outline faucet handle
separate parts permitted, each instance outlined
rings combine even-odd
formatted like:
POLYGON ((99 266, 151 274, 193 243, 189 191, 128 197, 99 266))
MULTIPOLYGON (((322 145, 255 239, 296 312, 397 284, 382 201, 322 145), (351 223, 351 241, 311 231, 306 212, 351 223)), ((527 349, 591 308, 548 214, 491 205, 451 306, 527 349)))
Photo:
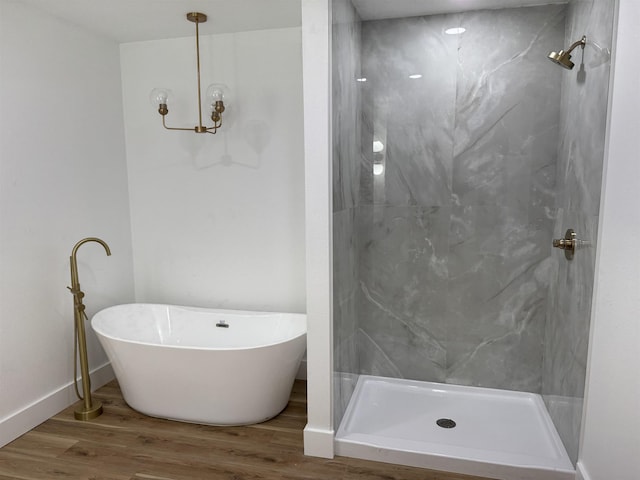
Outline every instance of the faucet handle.
POLYGON ((553 239, 553 247, 558 248, 564 250, 565 256, 567 260, 572 260, 578 246, 581 241, 577 240, 577 235, 573 229, 568 229, 565 234, 565 237, 560 239, 553 239))

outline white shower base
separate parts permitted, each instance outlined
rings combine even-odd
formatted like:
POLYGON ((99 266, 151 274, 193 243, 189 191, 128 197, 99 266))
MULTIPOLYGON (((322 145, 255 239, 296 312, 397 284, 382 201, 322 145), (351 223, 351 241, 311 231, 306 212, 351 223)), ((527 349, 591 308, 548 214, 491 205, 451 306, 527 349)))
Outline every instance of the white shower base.
POLYGON ((575 480, 575 471, 539 395, 528 393, 404 380, 361 375, 336 436, 336 455, 495 478, 502 480, 575 480), (457 423, 454 428, 441 428, 435 421, 442 418, 452 419, 457 423))

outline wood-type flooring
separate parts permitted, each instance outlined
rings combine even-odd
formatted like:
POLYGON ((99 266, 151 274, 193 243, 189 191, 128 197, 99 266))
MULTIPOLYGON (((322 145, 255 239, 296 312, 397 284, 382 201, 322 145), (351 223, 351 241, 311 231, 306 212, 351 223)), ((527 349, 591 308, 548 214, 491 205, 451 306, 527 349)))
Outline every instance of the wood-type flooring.
POLYGON ((482 478, 340 457, 329 460, 303 455, 303 431, 306 421, 306 383, 296 380, 287 408, 277 417, 265 423, 242 427, 215 427, 171 421, 148 417, 129 408, 124 401, 117 383, 113 381, 96 391, 95 398, 103 402, 105 413, 92 421, 82 422, 74 420, 73 407, 68 408, 4 447, 0 449, 0 480, 75 480, 191 480, 204 479, 247 480, 304 479, 403 480, 489 480, 482 478))

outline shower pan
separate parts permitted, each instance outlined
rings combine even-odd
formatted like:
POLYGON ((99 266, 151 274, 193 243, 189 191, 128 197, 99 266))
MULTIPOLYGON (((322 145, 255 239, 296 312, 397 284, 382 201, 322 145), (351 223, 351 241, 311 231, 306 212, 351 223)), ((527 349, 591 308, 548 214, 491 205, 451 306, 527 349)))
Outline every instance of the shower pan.
POLYGON ((540 396, 530 393, 378 377, 361 375, 336 437, 336 453, 340 455, 474 475, 510 479, 523 475, 543 474, 547 480, 574 480, 575 472, 540 396))
POLYGON ((567 480, 575 475, 582 408, 605 133, 609 63, 595 60, 593 44, 606 49, 612 39, 613 9, 611 1, 597 0, 528 6, 519 1, 509 8, 442 12, 416 11, 417 2, 394 2, 395 13, 377 13, 367 1, 333 0, 332 4, 334 405, 336 454, 503 479, 567 480), (580 249, 569 252, 565 231, 579 232, 580 249), (581 46, 580 72, 571 71, 570 53, 581 46), (411 3, 410 15, 401 9, 411 3))

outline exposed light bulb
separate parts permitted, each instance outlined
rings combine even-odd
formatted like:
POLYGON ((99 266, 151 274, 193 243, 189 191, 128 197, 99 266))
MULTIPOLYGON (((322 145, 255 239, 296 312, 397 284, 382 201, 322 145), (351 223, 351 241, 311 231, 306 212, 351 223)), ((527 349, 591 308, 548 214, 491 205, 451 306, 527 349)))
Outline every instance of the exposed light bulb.
POLYGON ((418 79, 422 78, 422 75, 420 74, 413 74, 409 75, 409 78, 412 79, 418 79))
POLYGON ((449 28, 445 30, 445 34, 454 35, 458 35, 463 33, 467 30, 463 27, 452 27, 454 28, 449 28))
POLYGON ((163 105, 161 104, 167 105, 172 98, 172 93, 169 89, 163 88, 155 88, 151 91, 149 99, 152 105, 154 106, 163 105))
POLYGON ((374 163, 373 166, 373 174, 377 176, 382 175, 384 171, 384 165, 380 163, 374 163))
POLYGON ((384 145, 381 141, 377 140, 374 140, 372 145, 373 153, 379 153, 383 151, 384 149, 384 145))
POLYGON ((228 94, 229 90, 227 86, 224 84, 215 83, 208 86, 206 94, 206 98, 209 105, 215 105, 215 101, 221 101, 228 102, 228 94))
POLYGON ((367 78, 365 77, 360 77, 362 78, 357 78, 356 81, 359 82, 367 82, 367 78))

